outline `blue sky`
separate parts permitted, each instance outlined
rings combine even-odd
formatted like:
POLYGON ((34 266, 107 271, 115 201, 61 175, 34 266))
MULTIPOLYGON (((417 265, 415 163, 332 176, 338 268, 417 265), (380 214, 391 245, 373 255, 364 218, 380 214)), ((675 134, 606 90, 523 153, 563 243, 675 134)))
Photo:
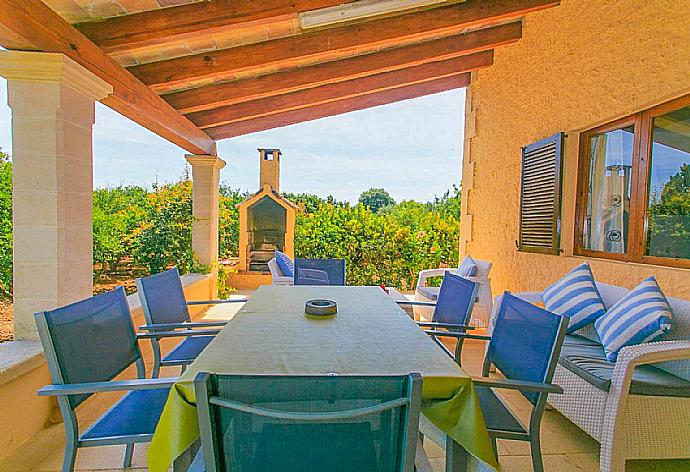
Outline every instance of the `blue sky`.
MULTIPOLYGON (((228 163, 221 175, 222 181, 234 188, 255 191, 258 187, 258 147, 280 148, 283 153, 281 172, 281 190, 298 193, 308 192, 324 196, 331 194, 339 199, 353 201, 365 190, 371 187, 384 187, 396 200, 409 199, 428 201, 460 182, 463 130, 464 88, 379 107, 220 141, 217 153, 228 163)), ((175 180, 183 172, 185 151, 104 106, 97 104, 94 132, 94 185, 98 187, 126 184, 149 185, 156 180, 162 182, 175 180)), ((11 153, 10 111, 7 105, 6 82, 0 78, 0 148, 11 153)))

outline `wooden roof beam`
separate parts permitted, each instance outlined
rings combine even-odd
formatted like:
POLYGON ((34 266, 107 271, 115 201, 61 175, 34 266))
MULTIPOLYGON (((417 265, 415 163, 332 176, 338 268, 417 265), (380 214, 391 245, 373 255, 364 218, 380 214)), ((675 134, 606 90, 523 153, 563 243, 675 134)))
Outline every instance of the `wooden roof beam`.
POLYGON ((123 51, 183 39, 189 36, 202 33, 209 34, 220 29, 230 28, 252 24, 268 23, 277 18, 288 16, 297 17, 300 12, 334 6, 349 2, 345 0, 214 0, 181 5, 168 8, 142 12, 97 21, 80 23, 74 26, 106 52, 123 51))
POLYGON ((323 104, 308 108, 289 111, 275 115, 266 116, 207 129, 206 131, 216 140, 229 138, 312 120, 387 104, 467 86, 470 82, 470 73, 443 78, 419 84, 415 84, 404 87, 382 91, 374 94, 366 95, 323 104))
POLYGON ((558 0, 470 0, 463 3, 414 13, 312 32, 256 44, 209 52, 131 67, 133 73, 157 92, 164 93, 190 87, 208 80, 232 80, 238 73, 275 68, 294 67, 300 63, 315 63, 336 60, 340 57, 373 52, 382 48, 399 46, 454 34, 469 28, 478 28, 518 18, 526 13, 557 5, 558 0))
POLYGON ((189 113, 294 92, 308 88, 364 77, 375 74, 386 72, 483 51, 520 40, 521 34, 521 22, 514 22, 463 34, 345 59, 261 76, 182 91, 162 96, 168 103, 183 113, 189 113))
POLYGON ((295 92, 203 111, 188 115, 189 119, 202 129, 266 116, 274 115, 289 111, 312 107, 322 104, 377 93, 384 91, 432 81, 440 78, 460 75, 493 64, 493 50, 478 53, 447 60, 429 63, 398 70, 295 92))
MULTIPOLYGON (((10 32, 15 36, 14 43, 19 37, 22 44, 29 44, 37 50, 65 54, 85 68, 113 86, 113 94, 101 102, 106 105, 193 154, 215 154, 215 142, 205 133, 174 109, 131 74, 123 68, 41 1, 0 0, 0 31, 10 32)), ((0 35, 0 44, 7 44, 8 38, 0 35)))

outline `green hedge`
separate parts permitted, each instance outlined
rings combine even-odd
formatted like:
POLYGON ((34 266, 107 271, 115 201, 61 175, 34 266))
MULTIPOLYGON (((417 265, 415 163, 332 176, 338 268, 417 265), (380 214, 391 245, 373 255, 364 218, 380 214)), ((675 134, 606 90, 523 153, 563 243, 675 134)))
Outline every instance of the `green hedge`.
MULTIPOLYGON (((430 203, 404 201, 398 204, 376 205, 378 213, 361 203, 355 205, 309 194, 291 194, 285 195, 300 206, 296 223, 295 252, 298 257, 346 258, 348 283, 360 285, 384 284, 405 289, 413 288, 418 271, 443 264, 457 265, 458 252, 460 201, 459 190, 455 188, 430 203)), ((137 186, 122 186, 95 190, 93 198, 93 251, 96 280, 104 274, 129 273, 136 267, 137 274, 157 272, 175 263, 183 273, 202 269, 194 260, 191 247, 192 223, 192 184, 186 173, 178 182, 145 188, 137 186)), ((11 164, 6 155, 0 153, 0 293, 10 294, 12 277, 11 222, 11 164)), ((236 205, 250 195, 222 186, 220 194, 219 254, 221 258, 235 257, 238 253, 239 216, 236 205)))

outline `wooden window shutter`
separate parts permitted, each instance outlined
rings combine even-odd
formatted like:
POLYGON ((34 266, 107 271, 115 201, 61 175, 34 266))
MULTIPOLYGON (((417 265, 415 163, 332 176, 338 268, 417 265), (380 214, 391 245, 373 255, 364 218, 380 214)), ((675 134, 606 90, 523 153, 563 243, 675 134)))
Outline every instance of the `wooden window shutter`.
POLYGON ((559 254, 560 237, 561 168, 563 149, 563 133, 558 133, 554 135, 522 148, 521 198, 520 203, 520 223, 518 247, 520 251, 554 254, 559 254))

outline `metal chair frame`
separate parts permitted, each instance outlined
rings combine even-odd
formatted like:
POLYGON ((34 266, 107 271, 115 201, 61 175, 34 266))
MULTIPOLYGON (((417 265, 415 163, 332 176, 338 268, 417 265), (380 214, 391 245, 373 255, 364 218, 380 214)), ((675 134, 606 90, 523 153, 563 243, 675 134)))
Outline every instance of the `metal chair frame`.
MULTIPOLYGON (((83 438, 107 415, 116 408, 122 399, 117 402, 80 435, 76 412, 67 398, 72 395, 79 395, 118 391, 129 391, 170 387, 176 382, 176 378, 145 379, 145 367, 139 346, 135 343, 134 348, 137 354, 135 364, 138 378, 133 380, 105 381, 70 384, 65 384, 63 372, 60 366, 47 320, 47 311, 35 313, 35 319, 53 384, 41 388, 38 392, 38 396, 56 396, 59 408, 64 422, 66 441, 62 472, 73 472, 77 449, 81 447, 93 447, 111 445, 126 445, 123 466, 128 469, 131 465, 135 443, 149 442, 154 434, 123 435, 104 438, 83 438)), ((141 338, 134 330, 132 325, 131 330, 132 338, 137 340, 141 338)), ((125 297, 124 287, 119 287, 116 289, 125 297)), ((129 311, 122 316, 130 316, 129 311)), ((121 370, 129 368, 130 364, 121 370)))
POLYGON ((353 419, 371 414, 379 413, 402 407, 404 411, 400 421, 403 429, 400 445, 401 457, 399 472, 414 472, 422 394, 422 376, 416 372, 408 375, 406 395, 377 405, 341 411, 316 413, 317 412, 290 412, 253 406, 252 404, 234 401, 213 395, 212 380, 213 374, 202 372, 195 377, 195 387, 201 439, 201 450, 195 459, 189 472, 218 472, 218 452, 215 445, 213 430, 213 414, 209 405, 213 405, 234 410, 279 420, 284 419, 295 421, 313 423, 326 423, 339 420, 353 419))
MULTIPOLYGON (((167 360, 163 358, 159 339, 173 337, 187 337, 216 335, 220 332, 220 328, 210 329, 216 327, 222 327, 228 324, 226 320, 193 322, 186 306, 211 305, 230 303, 241 303, 247 301, 247 297, 224 300, 217 299, 211 300, 203 300, 187 301, 179 323, 156 323, 152 314, 152 310, 147 298, 143 282, 144 278, 136 278, 137 292, 141 302, 146 324, 138 327, 141 330, 160 334, 150 338, 154 357, 154 365, 152 371, 152 378, 158 378, 161 366, 181 366, 183 373, 187 365, 191 364, 196 359, 167 360), (202 330, 194 328, 207 328, 202 330)), ((180 278, 178 268, 174 267, 165 272, 174 272, 178 279, 180 278)), ((185 298, 183 292, 181 298, 185 298)))
MULTIPOLYGON (((491 339, 487 336, 472 334, 466 334, 462 337, 456 337, 457 343, 453 353, 437 338, 446 336, 450 333, 465 333, 465 331, 474 329, 474 327, 467 324, 471 316, 475 302, 477 301, 477 293, 479 289, 479 284, 465 278, 446 272, 444 276, 444 282, 447 277, 459 279, 469 284, 473 284, 473 287, 470 298, 461 317, 462 324, 445 323, 433 321, 436 317, 435 311, 430 322, 417 321, 418 326, 424 328, 424 330, 445 353, 455 360, 458 365, 461 365, 461 355, 464 339, 479 339, 486 340, 491 339)), ((436 307, 443 295, 442 289, 439 294, 439 300, 434 302, 395 300, 399 305, 436 307)))
POLYGON ((321 269, 309 267, 301 267, 303 263, 308 263, 314 261, 321 261, 342 264, 342 275, 343 281, 342 285, 346 285, 346 261, 343 259, 321 259, 295 258, 294 285, 341 285, 332 283, 328 272, 321 269), (307 281, 310 283, 303 283, 307 281))
MULTIPOLYGON (((569 319, 553 313, 553 316, 558 316, 560 320, 555 341, 554 341, 545 375, 544 382, 536 382, 505 379, 488 378, 493 365, 488 349, 482 367, 482 377, 472 377, 474 385, 496 389, 516 390, 524 394, 531 392, 537 393, 536 399, 533 404, 528 427, 506 406, 508 413, 522 426, 526 433, 494 429, 488 429, 494 450, 494 454, 498 457, 496 439, 529 441, 534 472, 543 472, 543 462, 541 454, 540 435, 541 422, 549 393, 563 394, 563 389, 557 385, 551 383, 565 335, 569 319)), ((457 339, 479 339, 491 341, 491 336, 481 336, 464 333, 442 333, 437 336, 453 337, 457 339)), ((500 298, 496 307, 497 318, 501 316, 504 296, 500 298)))

